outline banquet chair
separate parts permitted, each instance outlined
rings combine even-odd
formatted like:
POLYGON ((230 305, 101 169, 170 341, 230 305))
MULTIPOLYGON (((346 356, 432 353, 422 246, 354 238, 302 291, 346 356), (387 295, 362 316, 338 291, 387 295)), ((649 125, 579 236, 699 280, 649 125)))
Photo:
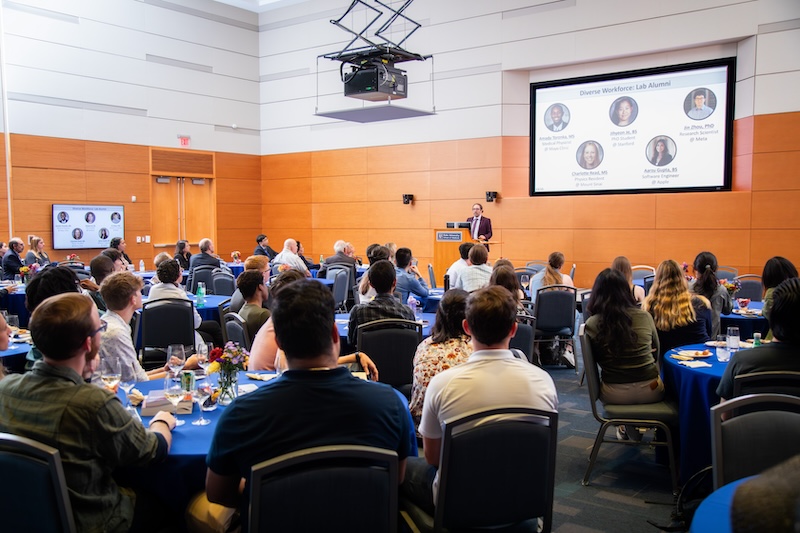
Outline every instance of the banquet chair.
POLYGON ((534 345, 534 335, 536 320, 535 316, 525 316, 524 318, 528 323, 519 323, 520 317, 518 317, 517 332, 510 342, 509 348, 515 348, 521 350, 525 355, 529 362, 538 366, 542 366, 538 356, 535 352, 534 345))
POLYGON ((533 314, 537 320, 534 339, 534 343, 538 348, 543 341, 552 341, 558 348, 557 354, 559 358, 564 345, 571 340, 575 332, 576 302, 577 288, 565 285, 550 285, 538 289, 535 301, 535 309, 533 314))
POLYGON ((783 394, 800 397, 800 372, 790 371, 766 371, 764 372, 756 372, 745 374, 740 374, 734 377, 734 383, 733 396, 737 397, 750 394, 772 393, 773 394, 783 394))
POLYGON ((588 466, 581 485, 589 485, 589 479, 597 458, 602 443, 611 443, 631 445, 663 446, 667 448, 672 485, 674 494, 678 493, 678 482, 674 448, 671 428, 678 428, 678 412, 675 406, 666 401, 646 404, 623 405, 604 403, 599 411, 598 405, 601 383, 599 372, 593 354, 591 343, 584 331, 585 325, 581 325, 579 335, 582 351, 585 375, 587 381, 592 412, 596 420, 601 423, 590 456, 588 466), (664 439, 660 439, 658 434, 649 442, 644 439, 638 440, 621 440, 606 437, 607 430, 618 425, 628 425, 638 428, 654 428, 663 432, 664 439))
POLYGON ((238 313, 229 312, 224 315, 224 329, 226 337, 226 342, 232 342, 249 351, 251 348, 251 337, 249 334, 246 322, 244 320, 238 313))
POLYGON ((438 497, 433 517, 405 498, 401 499, 401 515, 412 530, 426 531, 499 531, 538 532, 538 518, 542 518, 542 532, 551 532, 558 422, 558 412, 518 407, 505 407, 473 413, 445 424, 440 455, 438 497), (509 447, 509 443, 514 443, 515 454, 509 447), (496 420, 480 424, 490 417, 496 420))
POLYGON ((525 268, 532 270, 536 273, 546 268, 548 262, 540 260, 533 260, 535 261, 530 261, 526 263, 525 268))
POLYGON ((591 312, 588 309, 588 304, 591 297, 591 290, 585 290, 580 292, 581 310, 582 317, 584 322, 591 316, 591 312))
POLYGON ((711 408, 712 469, 715 490, 724 485, 739 479, 757 474, 800 453, 800 397, 781 394, 753 394, 730 399, 711 408), (738 414, 746 410, 750 412, 738 414))
POLYGON ((437 288, 433 265, 429 263, 428 266, 428 271, 430 284, 430 288, 437 288))
POLYGON ((336 313, 347 313, 347 302, 348 292, 350 292, 350 269, 346 268, 331 268, 326 273, 326 279, 334 279, 333 290, 333 295, 336 306, 336 313))
POLYGON ((235 278, 232 273, 216 268, 212 275, 213 294, 218 295, 231 296, 236 289, 235 278))
POLYGON ((646 275, 643 279, 643 286, 646 297, 648 295, 653 285, 655 276, 653 275, 646 275))
POLYGON ((761 276, 753 274, 743 274, 734 278, 739 281, 741 285, 741 289, 737 292, 736 296, 740 298, 748 298, 754 302, 758 302, 762 301, 763 289, 761 276))
POLYGON ((577 264, 573 263, 569 274, 570 278, 574 280, 574 278, 576 270, 576 265, 577 264))
POLYGON ((731 280, 735 279, 738 275, 738 269, 733 267, 720 265, 717 270, 716 275, 718 279, 723 280, 731 280))
POLYGON ((293 452, 256 464, 251 468, 249 522, 249 532, 283 531, 347 531, 351 533, 371 533, 377 531, 396 533, 397 526, 399 470, 397 452, 373 447, 353 445, 335 445, 310 448, 293 452), (348 501, 357 502, 357 506, 343 504, 336 494, 347 495, 348 501))
POLYGON ((521 276, 525 275, 529 275, 529 284, 538 271, 528 267, 518 267, 514 269, 514 271, 520 285, 522 288, 521 276))
POLYGON ((632 270, 633 280, 642 279, 646 276, 651 275, 655 275, 655 268, 651 266, 647 265, 633 265, 632 270))
MULTIPOLYGON (((232 311, 231 304, 232 298, 229 298, 219 303, 218 307, 218 317, 224 317, 227 313, 232 311)), ((222 330, 223 340, 226 344, 228 340, 227 333, 223 327, 222 330)), ((238 309, 234 311, 238 313, 238 309)))
POLYGON ((191 349, 187 354, 187 359, 192 352, 195 342, 194 317, 194 305, 192 301, 177 298, 173 299, 163 299, 144 302, 141 314, 142 344, 140 359, 142 366, 147 370, 165 365, 167 357, 166 352, 168 346, 172 344, 181 344, 191 349))
POLYGON ((422 324, 415 321, 399 319, 381 319, 358 325, 356 339, 357 351, 367 353, 380 370, 379 381, 390 385, 410 398, 412 380, 413 376, 413 360, 417 347, 422 340, 422 324))
POLYGON ((4 481, 0 486, 0 513, 3 531, 59 532, 74 533, 76 529, 59 450, 31 439, 6 433, 0 433, 0 476, 4 481))
POLYGON ((213 272, 216 267, 209 265, 203 265, 193 268, 195 269, 190 270, 187 281, 187 292, 194 294, 196 294, 198 282, 204 282, 206 287, 206 294, 214 294, 213 289, 213 272))

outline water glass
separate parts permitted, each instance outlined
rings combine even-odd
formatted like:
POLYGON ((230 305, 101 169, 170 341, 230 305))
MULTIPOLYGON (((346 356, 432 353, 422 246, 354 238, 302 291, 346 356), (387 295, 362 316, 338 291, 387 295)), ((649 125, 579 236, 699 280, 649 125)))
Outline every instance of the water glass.
POLYGON ((726 341, 727 347, 730 352, 734 352, 739 349, 740 337, 740 332, 738 326, 731 326, 727 328, 727 334, 726 341))
POLYGON ((717 339, 716 348, 716 357, 719 362, 725 362, 729 361, 730 357, 730 353, 727 346, 727 339, 725 335, 719 335, 715 338, 717 339))
POLYGON ((9 327, 19 329, 19 319, 18 315, 12 315, 10 314, 6 316, 6 321, 9 327))
POLYGON ((14 277, 14 283, 17 284, 21 284, 22 282, 22 278, 20 274, 16 274, 14 277))

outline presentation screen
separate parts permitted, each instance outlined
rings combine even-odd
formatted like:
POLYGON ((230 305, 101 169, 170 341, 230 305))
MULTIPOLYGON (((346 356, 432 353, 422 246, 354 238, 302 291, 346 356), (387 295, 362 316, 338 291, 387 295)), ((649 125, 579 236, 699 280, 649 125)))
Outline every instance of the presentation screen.
POLYGON ((124 237, 124 209, 122 205, 84 205, 52 204, 53 249, 67 249, 108 248, 112 237, 124 237))
POLYGON ((732 135, 735 74, 735 57, 706 62, 531 84, 530 196, 614 193, 709 191, 731 190, 732 135))

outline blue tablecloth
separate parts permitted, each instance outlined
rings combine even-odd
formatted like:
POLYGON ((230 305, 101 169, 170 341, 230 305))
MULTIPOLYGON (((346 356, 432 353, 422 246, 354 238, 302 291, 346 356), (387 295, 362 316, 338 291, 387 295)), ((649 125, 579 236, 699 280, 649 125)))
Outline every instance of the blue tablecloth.
MULTIPOLYGON (((206 470, 205 460, 218 420, 225 408, 220 406, 214 411, 204 413, 204 417, 212 421, 207 426, 196 426, 191 424, 198 416, 198 407, 194 405, 192 415, 178 415, 187 422, 182 426, 175 428, 172 433, 172 444, 169 456, 163 464, 135 469, 128 469, 120 473, 121 482, 127 482, 127 486, 139 486, 147 488, 176 512, 182 513, 192 497, 204 489, 206 470)), ((137 387, 145 396, 150 391, 163 389, 163 379, 137 383, 137 387)), ((239 373, 239 385, 255 384, 258 388, 270 382, 248 379, 243 371, 239 373)), ((414 426, 412 421, 409 437, 411 444, 411 455, 417 455, 418 451, 414 426)), ((209 379, 216 384, 218 374, 212 374, 209 379)), ((408 400, 398 391, 395 391, 406 404, 408 400)), ((145 427, 151 418, 143 416, 145 427)), ((118 394, 124 403, 124 393, 120 390, 118 394)), ((272 372, 257 372, 267 374, 272 372)))
POLYGON ((26 355, 30 348, 30 344, 24 343, 10 343, 8 349, 4 351, 0 351, 0 362, 7 370, 9 372, 19 373, 24 371, 26 355))
MULTIPOLYGON (((720 319, 720 333, 724 335, 728 326, 738 326, 740 330, 740 337, 742 340, 753 339, 753 332, 760 332, 764 338, 769 330, 769 324, 767 319, 759 314, 755 316, 744 316, 735 312, 739 310, 739 306, 735 303, 733 312, 729 314, 721 314, 720 319)), ((751 302, 748 306, 749 309, 761 311, 763 306, 763 302, 751 302)))
POLYGON ((244 264, 243 262, 237 263, 231 262, 226 263, 226 264, 231 270, 234 276, 234 277, 238 277, 244 270, 244 264))
POLYGON ((429 294, 424 305, 423 310, 424 313, 436 313, 444 293, 444 288, 437 288, 435 289, 429 289, 429 294))
POLYGON ((680 465, 679 480, 681 484, 685 483, 691 476, 711 463, 710 407, 719 404, 720 399, 715 392, 727 364, 718 362, 715 355, 715 348, 699 344, 681 347, 667 352, 662 363, 662 378, 665 384, 667 398, 677 401, 679 410, 679 461, 680 465), (704 350, 709 349, 712 353, 711 357, 701 359, 713 366, 709 367, 691 368, 679 364, 679 361, 670 357, 679 350, 704 350))
POLYGON ((732 533, 731 513, 731 509, 735 492, 739 485, 751 479, 756 476, 752 476, 737 480, 721 487, 708 496, 698 507, 695 512, 693 520, 691 524, 690 533, 732 533))
POLYGON ((25 306, 25 291, 20 289, 13 293, 10 293, 0 299, 0 308, 7 310, 9 315, 17 315, 19 318, 19 325, 23 328, 27 328, 29 322, 30 316, 25 306))
POLYGON ((150 280, 155 276, 156 272, 155 270, 149 270, 147 271, 133 271, 134 274, 138 276, 143 278, 146 282, 150 280))

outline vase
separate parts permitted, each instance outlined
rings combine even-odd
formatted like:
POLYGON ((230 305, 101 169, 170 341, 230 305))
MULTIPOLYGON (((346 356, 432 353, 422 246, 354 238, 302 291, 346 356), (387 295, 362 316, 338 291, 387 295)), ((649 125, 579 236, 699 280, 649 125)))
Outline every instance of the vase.
POLYGON ((220 393, 217 402, 219 405, 226 406, 238 397, 238 370, 229 371, 221 370, 220 371, 218 382, 220 393))

